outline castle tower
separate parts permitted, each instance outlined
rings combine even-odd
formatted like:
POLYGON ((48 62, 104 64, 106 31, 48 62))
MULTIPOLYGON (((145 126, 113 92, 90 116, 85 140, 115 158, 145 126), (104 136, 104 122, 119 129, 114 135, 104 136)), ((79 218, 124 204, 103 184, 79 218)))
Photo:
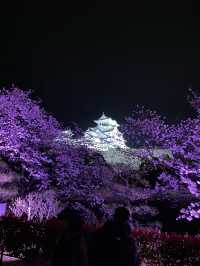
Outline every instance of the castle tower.
POLYGON ((118 129, 119 125, 116 121, 108 117, 103 113, 101 117, 97 120, 93 121, 98 125, 95 127, 90 127, 85 133, 85 138, 87 142, 89 147, 92 148, 102 151, 106 151, 110 149, 115 149, 117 148, 126 149, 126 146, 125 141, 122 134, 118 129))

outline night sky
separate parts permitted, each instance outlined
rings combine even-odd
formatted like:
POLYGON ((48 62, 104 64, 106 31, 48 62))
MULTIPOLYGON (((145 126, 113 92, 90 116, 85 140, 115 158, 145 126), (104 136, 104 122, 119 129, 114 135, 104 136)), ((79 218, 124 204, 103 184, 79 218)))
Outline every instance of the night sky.
POLYGON ((5 1, 0 7, 0 30, 1 34, 0 47, 0 87, 7 86, 13 83, 22 88, 35 90, 35 94, 42 98, 45 108, 66 125, 73 121, 77 122, 84 130, 95 119, 99 117, 103 111, 107 114, 120 122, 129 114, 136 104, 144 105, 158 111, 172 121, 186 117, 191 111, 185 97, 189 87, 200 89, 200 50, 199 42, 200 30, 198 18, 198 9, 192 8, 191 2, 167 1, 98 1, 38 1, 29 1, 5 1))

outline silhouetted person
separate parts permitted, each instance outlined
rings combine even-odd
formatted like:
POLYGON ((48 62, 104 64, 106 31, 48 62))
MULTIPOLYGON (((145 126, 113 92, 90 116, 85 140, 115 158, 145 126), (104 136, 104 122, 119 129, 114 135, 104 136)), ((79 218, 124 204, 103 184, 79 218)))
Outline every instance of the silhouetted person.
POLYGON ((109 265, 118 266, 139 266, 139 260, 137 254, 136 244, 135 241, 131 235, 131 227, 129 224, 130 212, 124 207, 120 207, 115 210, 114 216, 112 220, 106 222, 96 233, 94 237, 93 245, 93 249, 90 253, 90 260, 91 266, 111 266, 109 265))
POLYGON ((82 220, 78 214, 75 211, 71 210, 66 210, 61 216, 61 218, 65 220, 65 229, 63 234, 56 247, 54 255, 53 254, 52 266, 88 266, 87 249, 86 241, 82 231, 82 220))
POLYGON ((21 217, 21 220, 25 222, 28 221, 28 216, 24 211, 21 217))

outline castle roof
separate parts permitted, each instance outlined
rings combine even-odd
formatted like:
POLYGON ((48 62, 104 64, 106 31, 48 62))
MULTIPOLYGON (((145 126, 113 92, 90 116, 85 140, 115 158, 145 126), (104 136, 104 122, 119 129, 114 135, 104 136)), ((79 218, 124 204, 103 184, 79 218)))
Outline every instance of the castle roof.
POLYGON ((98 125, 106 127, 116 127, 116 126, 118 127, 119 125, 116 121, 108 117, 103 113, 99 119, 98 120, 94 120, 94 122, 98 125))

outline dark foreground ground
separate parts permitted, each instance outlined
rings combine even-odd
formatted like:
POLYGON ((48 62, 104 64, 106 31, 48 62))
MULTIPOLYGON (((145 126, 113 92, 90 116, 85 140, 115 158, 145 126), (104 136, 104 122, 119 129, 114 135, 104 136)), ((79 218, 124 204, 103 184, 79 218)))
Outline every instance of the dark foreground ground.
POLYGON ((3 261, 3 266, 48 266, 47 260, 46 260, 42 258, 38 258, 31 262, 33 263, 29 264, 31 263, 26 263, 23 261, 15 258, 4 256, 3 261))
MULTIPOLYGON (((18 259, 5 256, 4 257, 3 262, 3 266, 49 266, 49 262, 48 264, 47 260, 40 258, 37 259, 30 264, 31 263, 26 263, 23 261, 18 259)), ((145 266, 144 262, 143 264, 142 262, 141 266, 145 266)))

